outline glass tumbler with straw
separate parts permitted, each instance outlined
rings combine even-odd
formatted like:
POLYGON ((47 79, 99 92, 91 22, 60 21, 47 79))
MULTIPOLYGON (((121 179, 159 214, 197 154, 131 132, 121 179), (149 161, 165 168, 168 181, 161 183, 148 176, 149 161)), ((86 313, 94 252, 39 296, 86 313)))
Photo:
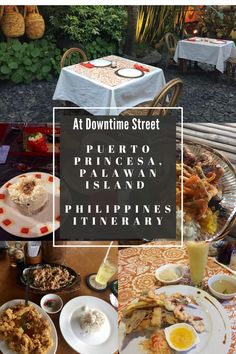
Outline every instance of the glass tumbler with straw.
POLYGON ((113 242, 111 242, 106 253, 105 257, 102 262, 98 270, 97 274, 89 276, 89 286, 93 288, 93 290, 101 291, 106 289, 109 281, 112 277, 117 271, 117 260, 113 257, 112 257, 110 252, 113 242))
POLYGON ((209 242, 201 241, 188 241, 187 244, 187 249, 189 257, 190 272, 191 280, 192 285, 198 287, 202 287, 202 283, 204 275, 205 268, 207 264, 208 255, 209 249, 209 242))

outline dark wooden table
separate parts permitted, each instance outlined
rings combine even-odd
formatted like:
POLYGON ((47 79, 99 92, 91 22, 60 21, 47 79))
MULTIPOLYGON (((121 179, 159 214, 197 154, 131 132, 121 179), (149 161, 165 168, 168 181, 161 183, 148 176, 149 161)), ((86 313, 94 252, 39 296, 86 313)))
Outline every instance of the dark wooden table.
MULTIPOLYGON (((86 284, 86 276, 91 273, 96 273, 105 255, 107 248, 91 248, 87 247, 85 248, 67 248, 66 251, 65 260, 64 264, 70 267, 81 274, 82 281, 80 289, 69 293, 59 293, 63 300, 64 304, 75 297, 87 295, 88 296, 94 296, 109 302, 110 289, 102 293, 95 292, 88 288, 86 284)), ((17 270, 10 267, 9 260, 6 252, 4 255, 0 255, 0 306, 10 300, 15 299, 24 299, 24 288, 17 282, 17 270)), ((58 347, 57 354, 74 354, 76 353, 67 343, 64 339, 60 331, 59 324, 59 320, 60 312, 59 314, 50 315, 50 316, 57 330, 58 336, 58 347)), ((39 305, 40 304, 40 300, 43 295, 30 294, 30 301, 32 301, 39 305)), ((111 253, 114 257, 118 257, 118 253, 117 248, 112 248, 111 253)), ((117 279, 117 273, 113 278, 113 279, 117 279)))

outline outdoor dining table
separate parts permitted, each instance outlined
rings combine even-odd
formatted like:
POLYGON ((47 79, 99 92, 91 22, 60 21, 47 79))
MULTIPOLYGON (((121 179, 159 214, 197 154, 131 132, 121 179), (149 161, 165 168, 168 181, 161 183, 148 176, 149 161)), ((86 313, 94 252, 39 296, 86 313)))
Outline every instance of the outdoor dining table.
POLYGON ((87 107, 86 110, 94 115, 118 115, 127 108, 133 107, 143 102, 152 100, 161 90, 166 83, 163 70, 159 68, 138 63, 134 61, 113 55, 100 58, 105 60, 114 61, 118 64, 114 70, 111 66, 101 67, 94 67, 90 68, 86 67, 80 63, 75 65, 64 67, 61 71, 53 98, 55 100, 69 101, 81 107, 87 107), (135 64, 140 64, 150 71, 144 71, 142 76, 137 78, 128 78, 117 76, 116 71, 123 68, 128 69, 133 69, 135 64), (98 107, 108 107, 99 110, 98 107))
MULTIPOLYGON (((106 248, 89 248, 89 243, 87 248, 67 248, 64 258, 64 265, 72 268, 81 275, 81 284, 80 289, 72 292, 65 292, 59 293, 63 301, 64 305, 73 298, 80 296, 94 296, 103 300, 109 302, 109 294, 111 293, 108 289, 104 292, 95 292, 88 288, 86 284, 86 276, 91 273, 96 273, 106 253, 106 248)), ((0 306, 9 301, 15 299, 24 299, 24 288, 17 279, 17 268, 10 268, 9 260, 6 254, 0 255, 0 282, 1 286, 0 297, 0 306)), ((58 348, 56 354, 74 354, 77 352, 72 349, 64 339, 60 331, 59 322, 60 313, 50 315, 50 316, 56 328, 58 337, 58 348)), ((29 300, 39 305, 42 295, 30 293, 30 297, 29 300)), ((117 254, 117 249, 112 247, 112 254, 117 254)), ((113 279, 118 276, 116 274, 113 279)))
MULTIPOLYGON (((158 282, 154 274, 156 269, 162 265, 170 263, 175 263, 187 266, 188 264, 188 257, 186 247, 180 248, 174 247, 174 242, 170 243, 162 243, 164 247, 156 248, 150 247, 144 248, 138 247, 124 249, 119 251, 119 316, 121 316, 122 310, 129 303, 136 299, 149 290, 154 290, 161 287, 161 283, 158 282)), ((231 323, 232 329, 231 345, 228 354, 235 354, 236 342, 236 303, 235 298, 229 301, 221 302, 228 315, 231 323)), ((205 271, 204 284, 204 288, 206 288, 209 277, 221 273, 230 275, 229 271, 223 268, 214 262, 213 258, 209 257, 205 271)), ((190 285, 190 275, 187 270, 182 281, 183 285, 190 285)), ((158 245, 160 246, 160 243, 152 243, 153 246, 158 245)))
POLYGON ((195 38, 186 39, 178 41, 174 57, 175 62, 179 62, 179 59, 189 60, 202 63, 213 65, 215 66, 217 70, 223 73, 225 68, 225 63, 229 57, 236 57, 236 47, 234 41, 222 40, 216 40, 216 39, 193 37, 195 38))

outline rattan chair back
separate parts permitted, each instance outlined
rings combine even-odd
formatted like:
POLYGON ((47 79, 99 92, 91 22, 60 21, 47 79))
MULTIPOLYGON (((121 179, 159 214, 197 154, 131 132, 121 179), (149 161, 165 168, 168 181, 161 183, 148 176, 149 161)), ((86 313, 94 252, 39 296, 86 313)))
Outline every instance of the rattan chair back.
MULTIPOLYGON (((168 82, 164 87, 160 93, 156 96, 152 102, 151 107, 175 107, 176 105, 182 90, 183 84, 182 80, 178 78, 177 78, 168 82)), ((168 109, 161 108, 157 110, 156 109, 152 109, 148 110, 147 115, 154 115, 165 116, 171 113, 171 111, 172 110, 168 109)))
POLYGON ((165 42, 168 49, 168 51, 175 49, 177 45, 177 40, 175 36, 171 33, 167 33, 165 36, 165 42))
MULTIPOLYGON (((78 48, 70 48, 64 53, 61 59, 61 63, 60 64, 62 69, 64 67, 67 60, 70 61, 71 55, 75 53, 77 53, 78 57, 78 63, 81 62, 80 58, 82 58, 82 62, 86 62, 88 60, 86 55, 82 49, 78 48)), ((69 65, 71 64, 66 64, 69 65)))

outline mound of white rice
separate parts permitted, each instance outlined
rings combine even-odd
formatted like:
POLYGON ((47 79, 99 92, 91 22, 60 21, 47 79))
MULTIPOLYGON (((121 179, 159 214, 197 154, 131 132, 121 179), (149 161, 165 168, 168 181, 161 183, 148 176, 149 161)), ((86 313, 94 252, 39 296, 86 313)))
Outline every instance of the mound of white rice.
POLYGON ((200 233, 200 225, 193 220, 191 220, 185 221, 185 213, 183 212, 178 208, 176 210, 176 233, 177 239, 180 239, 181 237, 181 221, 183 216, 183 232, 184 240, 196 240, 200 233))

